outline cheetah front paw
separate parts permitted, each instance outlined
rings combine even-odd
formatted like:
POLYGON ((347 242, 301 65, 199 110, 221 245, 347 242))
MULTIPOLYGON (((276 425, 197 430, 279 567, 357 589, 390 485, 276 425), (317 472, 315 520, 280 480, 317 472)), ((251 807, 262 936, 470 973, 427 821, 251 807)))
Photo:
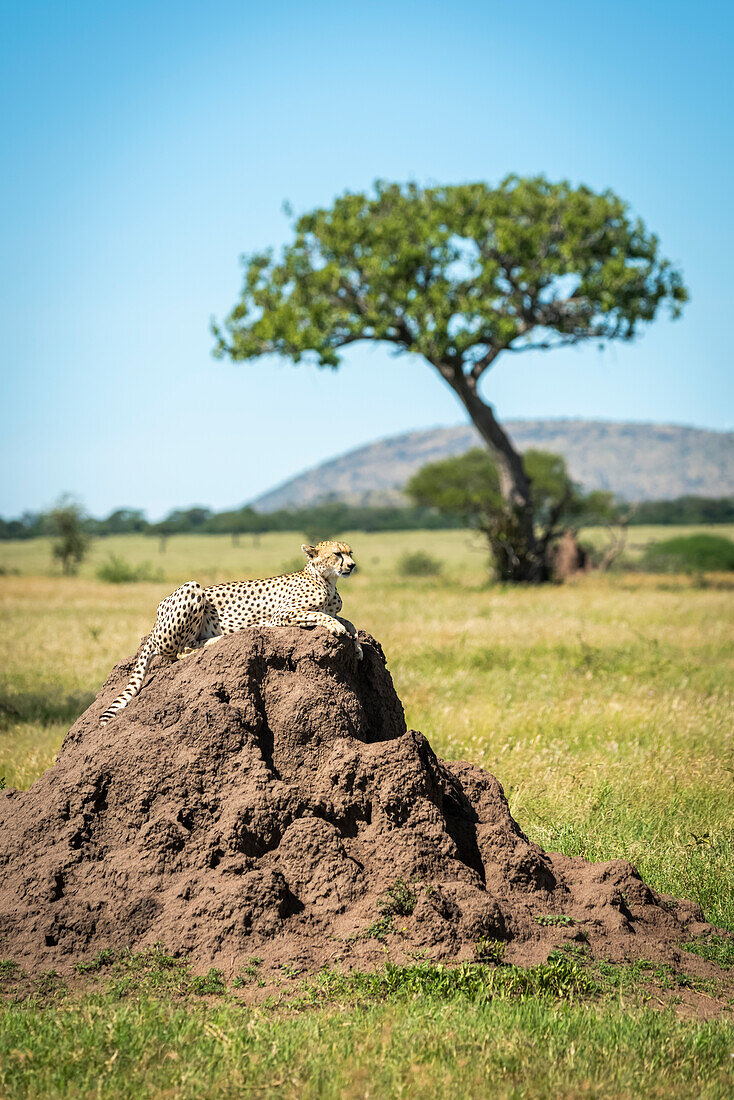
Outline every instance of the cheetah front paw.
POLYGON ((191 656, 195 651, 192 647, 188 647, 178 652, 176 656, 176 660, 182 660, 186 658, 191 656))

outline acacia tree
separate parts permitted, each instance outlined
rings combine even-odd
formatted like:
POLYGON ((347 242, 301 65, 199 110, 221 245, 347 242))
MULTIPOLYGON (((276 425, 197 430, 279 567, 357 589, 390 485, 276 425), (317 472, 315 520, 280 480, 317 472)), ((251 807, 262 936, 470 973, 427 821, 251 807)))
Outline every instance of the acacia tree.
POLYGON ((679 272, 660 256, 658 240, 616 195, 538 178, 507 177, 496 189, 482 183, 426 188, 377 181, 372 193, 343 194, 330 207, 309 212, 295 220, 293 241, 277 257, 270 251, 244 256, 245 279, 241 298, 222 326, 214 325, 216 355, 244 361, 274 352, 298 362, 312 356, 320 367, 338 367, 341 349, 360 340, 384 341, 400 352, 419 353, 453 390, 495 458, 511 543, 511 580, 544 580, 546 565, 536 534, 530 480, 522 459, 480 391, 480 381, 501 355, 616 339, 631 340, 665 302, 677 318, 688 295, 679 272))

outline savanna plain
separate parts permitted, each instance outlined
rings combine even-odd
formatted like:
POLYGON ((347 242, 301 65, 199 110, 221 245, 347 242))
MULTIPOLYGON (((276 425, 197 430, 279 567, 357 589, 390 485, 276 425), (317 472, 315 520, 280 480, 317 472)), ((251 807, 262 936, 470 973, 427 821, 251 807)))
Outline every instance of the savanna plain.
MULTIPOLYGON (((88 960, 73 983, 54 973, 26 982, 10 958, 0 963, 0 1097, 209 1098, 244 1096, 315 1097, 729 1097, 734 1094, 733 943, 724 936, 686 947, 720 964, 722 981, 691 978, 651 964, 609 965, 562 953, 526 971, 483 960, 452 969, 421 960, 363 976, 285 971, 264 999, 253 995, 260 982, 257 959, 244 960, 239 979, 228 984, 215 970, 204 976, 166 954, 165 944, 140 954, 88 960)), ((440 757, 477 762, 500 778, 518 823, 542 847, 594 860, 627 857, 656 890, 698 901, 708 921, 734 933, 733 575, 649 575, 634 570, 645 544, 674 531, 634 528, 622 570, 561 585, 519 590, 488 583, 483 547, 464 531, 349 534, 360 571, 341 585, 346 615, 381 641, 410 726, 423 731, 440 757), (419 549, 441 564, 435 576, 403 576, 400 559, 419 549)), ((9 786, 28 787, 53 761, 66 731, 95 695, 115 661, 135 650, 153 623, 158 600, 187 578, 207 583, 301 568, 300 535, 278 533, 233 542, 226 536, 176 536, 162 547, 150 536, 99 539, 76 577, 55 576, 47 540, 0 544, 0 774, 9 786), (95 574, 112 553, 135 567, 147 561, 153 581, 107 584, 95 574)))

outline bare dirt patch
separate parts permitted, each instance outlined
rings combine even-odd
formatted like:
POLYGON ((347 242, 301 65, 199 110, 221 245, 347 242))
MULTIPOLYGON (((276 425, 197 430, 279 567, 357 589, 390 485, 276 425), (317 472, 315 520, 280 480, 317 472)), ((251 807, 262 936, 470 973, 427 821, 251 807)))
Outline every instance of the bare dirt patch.
POLYGON ((285 966, 302 973, 327 964, 365 970, 383 962, 386 948, 392 960, 478 960, 530 964, 542 961, 558 945, 577 945, 593 957, 615 962, 645 957, 703 977, 721 970, 679 945, 713 930, 696 904, 659 895, 623 859, 597 864, 541 850, 514 821, 498 780, 477 766, 439 761, 423 735, 408 729, 378 642, 361 632, 364 660, 357 663, 351 643, 314 630, 258 628, 236 634, 181 663, 155 665, 141 694, 105 728, 98 718, 127 682, 133 659, 117 664, 96 700, 69 731, 56 763, 26 792, 7 790, 0 797, 0 953, 30 972, 65 971, 104 948, 140 950, 160 942, 175 955, 187 956, 199 973, 215 965, 231 978, 255 955, 266 973, 285 966))

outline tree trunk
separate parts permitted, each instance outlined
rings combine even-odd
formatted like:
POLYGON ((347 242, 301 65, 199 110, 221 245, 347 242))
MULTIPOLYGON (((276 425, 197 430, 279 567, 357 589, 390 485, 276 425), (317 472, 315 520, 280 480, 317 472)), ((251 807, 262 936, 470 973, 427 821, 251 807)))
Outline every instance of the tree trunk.
POLYGON ((495 418, 492 407, 484 403, 479 396, 475 383, 465 375, 461 367, 440 369, 442 375, 449 383, 468 413, 474 425, 492 453, 496 461, 501 494, 509 509, 516 516, 519 527, 519 544, 515 549, 515 559, 512 569, 512 580, 537 583, 547 579, 547 570, 543 553, 536 539, 533 506, 530 491, 530 482, 525 471, 521 456, 514 448, 508 436, 495 418))

